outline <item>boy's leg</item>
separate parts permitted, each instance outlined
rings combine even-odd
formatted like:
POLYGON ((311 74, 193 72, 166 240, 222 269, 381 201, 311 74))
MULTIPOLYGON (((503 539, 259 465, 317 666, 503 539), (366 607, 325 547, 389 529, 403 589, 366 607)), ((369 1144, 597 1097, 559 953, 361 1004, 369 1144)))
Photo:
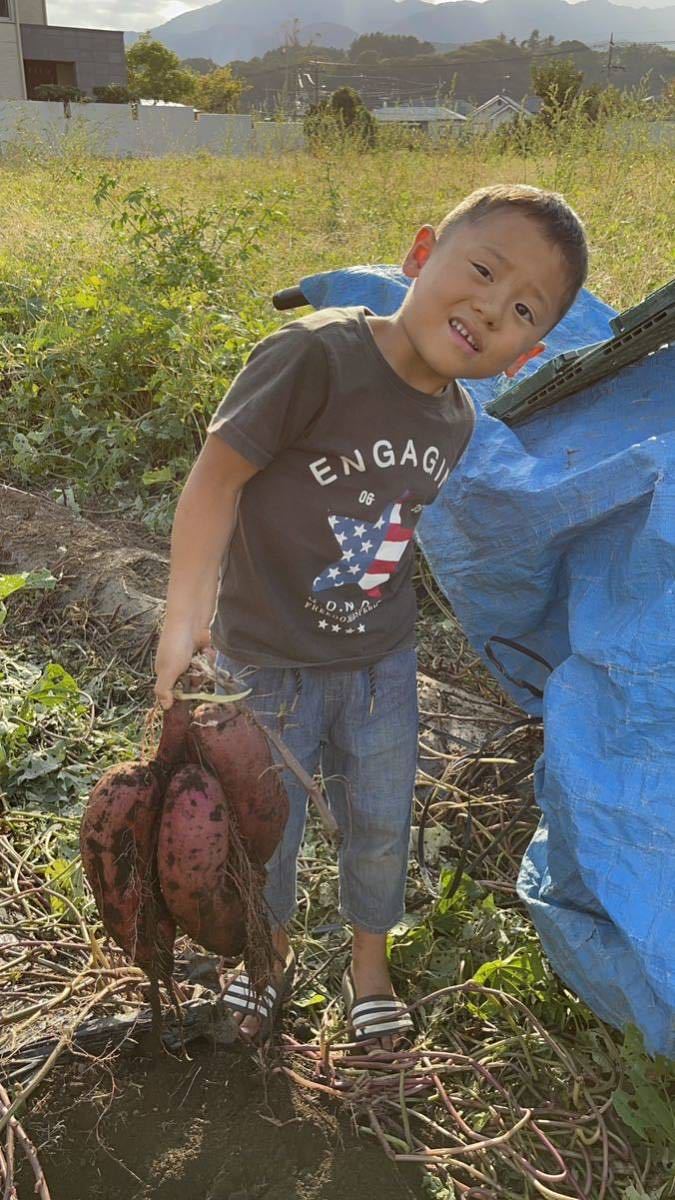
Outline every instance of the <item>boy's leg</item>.
POLYGON ((344 835, 340 856, 340 912, 354 927, 352 970, 357 998, 378 993, 393 994, 386 955, 386 933, 403 917, 418 741, 418 718, 415 651, 397 652, 368 669, 345 675, 343 703, 330 728, 330 747, 326 756, 327 774, 335 775, 330 785, 332 807, 344 835))
MULTIPOLYGON (((285 743, 311 777, 317 771, 320 755, 320 726, 322 714, 320 700, 309 685, 305 687, 303 674, 288 668, 261 668, 239 664, 218 653, 217 666, 228 671, 252 691, 245 701, 268 726, 283 737, 285 743)), ((307 793, 290 772, 286 769, 281 776, 289 798, 289 816, 283 839, 266 867, 267 879, 265 891, 277 960, 276 976, 281 977, 289 946, 286 930, 295 912, 296 894, 297 857, 304 833, 307 805, 307 793)), ((249 1016, 242 1020, 242 1030, 254 1037, 259 1024, 257 1018, 249 1016)))

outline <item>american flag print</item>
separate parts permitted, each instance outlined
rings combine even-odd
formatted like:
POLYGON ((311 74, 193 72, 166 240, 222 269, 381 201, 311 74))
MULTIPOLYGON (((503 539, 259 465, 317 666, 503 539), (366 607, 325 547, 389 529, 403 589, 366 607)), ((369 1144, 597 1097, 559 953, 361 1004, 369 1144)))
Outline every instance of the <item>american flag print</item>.
POLYGON ((356 584, 369 598, 378 599, 384 586, 397 571, 414 534, 414 526, 409 522, 405 524, 402 513, 403 499, 389 504, 377 520, 371 523, 358 518, 329 514, 328 521, 334 536, 340 547, 341 557, 332 563, 313 581, 313 593, 317 593, 356 584))

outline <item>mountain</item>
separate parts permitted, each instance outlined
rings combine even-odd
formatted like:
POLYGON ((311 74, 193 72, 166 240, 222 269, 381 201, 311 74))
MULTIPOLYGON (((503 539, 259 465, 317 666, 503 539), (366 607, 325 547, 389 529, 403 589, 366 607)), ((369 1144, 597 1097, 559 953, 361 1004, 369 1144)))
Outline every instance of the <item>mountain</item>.
MULTIPOLYGON (((434 43, 465 43, 498 36, 502 31, 509 37, 526 38, 536 27, 543 36, 552 34, 558 40, 577 39, 589 43, 607 42, 611 32, 617 41, 675 42, 675 5, 634 7, 621 0, 580 0, 576 3, 558 0, 456 0, 434 4, 420 0, 331 0, 327 23, 326 0, 221 0, 185 13, 151 30, 153 35, 184 58, 206 56, 223 63, 258 56, 282 44, 293 29, 302 39, 304 30, 315 33, 317 44, 344 46, 346 37, 371 32, 409 34, 434 43), (331 35, 340 40, 333 44, 331 35)), ((133 41, 138 35, 130 34, 128 40, 133 41)))
POLYGON ((524 38, 536 27, 545 35, 552 34, 558 40, 578 39, 588 44, 607 41, 611 32, 616 40, 660 42, 675 39, 675 6, 659 9, 634 8, 604 0, 582 0, 574 5, 561 0, 487 0, 483 4, 470 0, 455 0, 457 2, 426 6, 432 11, 411 13, 396 21, 388 32, 411 35, 431 41, 459 40, 457 30, 462 29, 461 41, 467 42, 495 36, 503 30, 509 37, 524 38))
POLYGON ((358 36, 356 30, 343 25, 326 22, 316 22, 299 28, 299 38, 302 44, 332 47, 339 49, 346 50, 358 36))

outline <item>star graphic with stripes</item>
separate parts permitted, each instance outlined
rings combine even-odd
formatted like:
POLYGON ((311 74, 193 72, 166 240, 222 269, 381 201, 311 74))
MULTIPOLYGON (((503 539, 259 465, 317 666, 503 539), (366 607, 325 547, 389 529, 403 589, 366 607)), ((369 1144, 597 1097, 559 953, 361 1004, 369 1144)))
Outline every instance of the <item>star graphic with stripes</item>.
POLYGON ((341 553, 340 558, 332 562, 314 581, 312 590, 316 593, 355 583, 369 597, 380 598, 383 587, 397 571, 414 534, 414 528, 404 525, 402 517, 402 499, 388 505, 375 522, 370 523, 363 520, 336 514, 329 514, 328 521, 341 553))

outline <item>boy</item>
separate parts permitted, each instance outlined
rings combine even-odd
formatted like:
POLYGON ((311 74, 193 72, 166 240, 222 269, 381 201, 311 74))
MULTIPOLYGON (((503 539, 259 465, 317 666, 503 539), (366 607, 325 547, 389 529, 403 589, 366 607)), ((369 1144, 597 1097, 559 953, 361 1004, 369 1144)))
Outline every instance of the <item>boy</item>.
MULTIPOLYGON (((512 374, 543 349, 540 339, 567 312, 586 276, 587 250, 581 222, 559 196, 521 185, 503 185, 476 191, 451 212, 436 231, 427 225, 418 230, 403 267, 413 283, 399 311, 384 319, 358 308, 325 310, 288 324, 258 345, 219 408, 176 510, 165 626, 158 646, 156 694, 164 708, 172 704, 171 690, 197 648, 208 643, 211 620, 220 663, 254 690, 249 701, 269 723, 284 715, 283 738, 311 775, 321 766, 344 838, 340 854, 340 912, 353 927, 352 961, 343 983, 353 1037, 391 1047, 411 1026, 392 988, 386 957, 386 933, 403 915, 411 809, 417 756, 417 725, 412 537, 422 508, 432 503, 469 442, 474 422, 473 406, 457 379, 512 374)), ((293 961, 286 930, 295 908, 296 861, 305 826, 306 796, 286 772, 291 810, 284 840, 268 866, 266 896, 279 963, 263 997, 255 997, 241 971, 231 982, 225 997, 248 1037, 266 1034, 287 988, 293 961)))

